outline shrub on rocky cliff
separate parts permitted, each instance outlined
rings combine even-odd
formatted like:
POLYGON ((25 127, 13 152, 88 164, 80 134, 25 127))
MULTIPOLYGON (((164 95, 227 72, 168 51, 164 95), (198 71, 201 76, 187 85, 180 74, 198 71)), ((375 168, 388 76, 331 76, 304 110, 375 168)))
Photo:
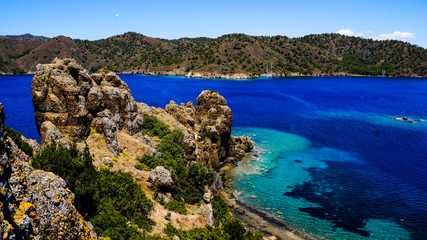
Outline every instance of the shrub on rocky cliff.
POLYGON ((185 204, 182 202, 176 200, 172 200, 168 202, 160 202, 165 208, 171 211, 172 211, 183 214, 187 214, 187 210, 185 204))
MULTIPOLYGON (((94 197, 97 203, 102 206, 111 206, 116 211, 117 211, 129 221, 137 226, 146 230, 151 230, 152 221, 147 218, 149 212, 153 207, 153 203, 146 196, 139 185, 136 183, 130 175, 122 172, 116 172, 105 169, 98 172, 96 184, 97 190, 94 197)), ((98 211, 99 215, 102 211, 98 211)), ((111 223, 107 226, 111 227, 111 223)))
POLYGON ((5 130, 7 131, 9 137, 11 137, 13 141, 17 144, 19 148, 23 151, 29 156, 33 156, 33 148, 26 142, 22 140, 21 136, 21 132, 17 132, 13 129, 11 127, 5 126, 5 130))
POLYGON ((144 129, 148 135, 153 136, 159 136, 157 137, 162 138, 165 136, 170 133, 169 126, 160 121, 156 118, 147 114, 145 114, 143 115, 144 123, 144 129))
POLYGON ((93 224, 99 235, 116 239, 136 239, 135 234, 139 234, 136 228, 142 228, 146 230, 151 230, 152 221, 148 217, 149 210, 150 212, 154 204, 146 196, 139 185, 133 180, 131 176, 122 172, 115 172, 107 170, 96 171, 89 150, 87 146, 81 154, 73 143, 69 149, 64 149, 53 144, 45 149, 33 159, 32 163, 33 167, 53 172, 63 178, 69 187, 75 194, 75 203, 76 207, 86 220, 90 220, 93 224))
POLYGON ((184 136, 182 132, 177 130, 175 130, 162 137, 161 143, 155 148, 162 154, 162 158, 158 158, 147 155, 146 154, 139 158, 138 159, 140 163, 152 169, 158 166, 163 166, 171 171, 172 177, 175 183, 172 192, 174 199, 186 202, 192 204, 199 202, 202 198, 204 193, 204 187, 212 183, 214 175, 214 170, 209 166, 204 166, 198 163, 192 163, 187 167, 187 161, 184 156, 184 150, 182 143, 184 136))

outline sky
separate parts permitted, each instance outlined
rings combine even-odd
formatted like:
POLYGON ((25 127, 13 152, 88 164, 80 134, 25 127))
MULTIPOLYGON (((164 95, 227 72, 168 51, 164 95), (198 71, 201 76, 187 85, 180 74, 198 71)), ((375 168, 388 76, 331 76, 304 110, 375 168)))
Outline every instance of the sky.
POLYGON ((396 39, 412 43, 427 49, 427 0, 354 0, 350 1, 340 0, 219 0, 213 1, 197 0, 184 0, 180 1, 164 0, 84 0, 63 1, 47 0, 0 0, 0 35, 16 35, 28 33, 50 37, 62 35, 72 38, 95 40, 109 37, 131 31, 158 38, 171 39, 186 37, 216 37, 232 33, 242 33, 250 35, 263 36, 283 35, 290 37, 300 37, 310 34, 333 33, 377 39, 396 39))

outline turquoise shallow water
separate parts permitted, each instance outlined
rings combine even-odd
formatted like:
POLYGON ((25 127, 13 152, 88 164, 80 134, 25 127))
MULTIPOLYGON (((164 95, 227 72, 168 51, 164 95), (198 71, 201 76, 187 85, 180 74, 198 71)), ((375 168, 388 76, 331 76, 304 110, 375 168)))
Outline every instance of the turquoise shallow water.
MULTIPOLYGON (((330 221, 315 219, 307 213, 301 212, 299 208, 316 207, 320 206, 303 199, 283 195, 292 191, 292 187, 313 181, 309 169, 324 169, 328 167, 326 160, 345 163, 349 162, 360 165, 365 165, 363 161, 358 158, 356 153, 344 152, 335 149, 324 147, 313 147, 310 141, 300 136, 275 130, 249 127, 240 127, 233 130, 233 135, 248 135, 254 140, 255 144, 254 156, 251 162, 239 162, 234 171, 234 188, 232 192, 237 198, 244 201, 250 206, 263 211, 290 224, 295 228, 303 230, 319 239, 411 239, 411 233, 400 225, 392 221, 377 219, 368 219, 365 228, 370 234, 369 238, 333 226, 330 221), (258 197, 255 199, 251 198, 252 194, 258 197)), ((318 193, 333 192, 326 181, 318 193)))
MULTIPOLYGON (((163 108, 171 100, 182 102, 195 101, 202 90, 214 89, 224 96, 233 112, 233 133, 237 135, 247 134, 255 140, 258 156, 249 164, 239 166, 236 170, 234 189, 244 201, 320 238, 329 239, 427 239, 427 79, 395 78, 376 78, 314 77, 261 79, 246 81, 199 79, 189 79, 181 77, 127 75, 119 75, 129 86, 136 101, 163 108), (393 120, 403 116, 419 120, 419 124, 393 120), (256 200, 248 197, 253 194, 257 195, 256 200)), ((6 113, 6 124, 22 132, 27 137, 39 139, 35 125, 31 100, 31 76, 0 76, 0 98, 6 113)))

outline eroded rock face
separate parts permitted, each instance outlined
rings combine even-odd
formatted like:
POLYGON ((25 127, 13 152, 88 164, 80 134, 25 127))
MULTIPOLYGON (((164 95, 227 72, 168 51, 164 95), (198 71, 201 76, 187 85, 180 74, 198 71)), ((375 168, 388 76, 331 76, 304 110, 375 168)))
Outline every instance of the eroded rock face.
MULTIPOLYGON (((32 97, 35 110, 36 123, 40 133, 43 145, 50 144, 54 141, 58 144, 67 147, 67 141, 86 141, 89 135, 97 138, 90 142, 91 147, 101 146, 117 157, 121 154, 128 143, 121 138, 121 133, 126 132, 131 138, 136 136, 143 137, 143 114, 153 115, 160 120, 171 126, 171 129, 178 129, 184 133, 183 145, 185 152, 185 158, 189 161, 194 161, 217 168, 225 162, 241 157, 243 144, 230 137, 233 117, 224 97, 212 90, 203 91, 197 98, 196 106, 191 102, 179 105, 172 101, 163 109, 151 108, 145 104, 135 102, 127 85, 114 73, 98 74, 91 75, 73 60, 69 59, 60 60, 56 59, 52 64, 38 65, 32 85, 32 97), (102 142, 100 142, 96 134, 90 132, 100 133, 102 142)), ((159 157, 149 140, 145 147, 144 153, 159 157)))
POLYGON ((69 147, 66 141, 63 136, 52 122, 48 121, 44 121, 41 126, 40 131, 41 142, 46 146, 46 145, 50 145, 54 143, 62 147, 62 148, 69 149, 69 147))
POLYGON ((22 152, 12 140, 8 138, 4 129, 4 118, 3 107, 0 103, 0 235, 1 239, 96 239, 96 235, 90 223, 87 223, 74 207, 73 202, 74 196, 66 186, 65 181, 52 173, 42 171, 33 169, 29 164, 30 158, 22 152))
POLYGON ((211 203, 209 203, 203 202, 200 206, 197 212, 197 214, 202 216, 207 220, 207 224, 211 226, 213 226, 213 209, 211 203))
MULTIPOLYGON (((183 145, 185 152, 185 158, 190 161, 194 161, 217 168, 226 161, 236 161, 242 157, 253 148, 252 142, 247 138, 235 138, 231 137, 231 128, 233 119, 231 110, 227 105, 225 98, 215 91, 209 90, 205 90, 197 97, 196 107, 190 102, 178 105, 172 100, 165 108, 166 112, 178 121, 178 124, 171 121, 166 122, 176 129, 182 130, 184 134, 183 145)), ((152 113, 162 120, 166 120, 160 110, 156 109, 152 113)))
POLYGON ((196 114, 196 110, 191 101, 186 104, 177 105, 174 101, 170 101, 170 103, 165 107, 165 111, 171 115, 186 127, 194 128, 195 124, 196 114))
POLYGON ((37 127, 41 136, 43 134, 42 127, 44 122, 49 121, 55 126, 67 141, 78 141, 85 140, 89 135, 91 130, 91 126, 101 133, 105 134, 109 148, 116 155, 121 152, 121 148, 117 141, 116 130, 125 130, 132 135, 141 132, 143 128, 143 119, 138 112, 138 107, 127 85, 115 73, 97 74, 90 75, 88 71, 83 68, 72 59, 55 60, 50 64, 39 64, 32 83, 32 98, 35 111, 35 118, 37 127))
POLYGON ((209 90, 205 90, 199 95, 196 102, 196 116, 198 124, 201 128, 200 133, 203 139, 202 140, 203 152, 208 153, 201 157, 201 161, 211 165, 215 168, 219 166, 219 163, 227 158, 230 143, 231 129, 233 119, 231 110, 227 105, 225 98, 215 91, 209 90))

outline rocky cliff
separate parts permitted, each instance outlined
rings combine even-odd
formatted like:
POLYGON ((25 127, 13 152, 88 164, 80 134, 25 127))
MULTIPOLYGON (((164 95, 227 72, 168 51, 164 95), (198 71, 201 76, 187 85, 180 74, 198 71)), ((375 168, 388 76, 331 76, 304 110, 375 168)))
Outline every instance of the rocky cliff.
MULTIPOLYGON (((143 131, 144 125, 143 114, 148 114, 154 116, 168 125, 173 129, 180 129, 184 134, 183 144, 187 160, 208 164, 216 168, 227 159, 232 160, 238 155, 242 153, 240 144, 251 146, 249 139, 242 139, 236 142, 231 136, 232 112, 224 98, 218 93, 212 90, 204 91, 200 94, 194 107, 192 103, 178 105, 172 101, 163 109, 150 107, 142 103, 136 103, 127 85, 114 73, 100 73, 89 75, 88 71, 83 68, 72 59, 55 60, 50 64, 38 65, 32 84, 32 96, 35 112, 36 124, 41 136, 42 145, 47 145, 54 141, 65 147, 71 141, 81 142, 86 141, 98 160, 95 164, 105 161, 110 165, 112 158, 116 159, 113 164, 123 165, 119 169, 134 164, 136 157, 146 153, 152 156, 158 156, 154 146, 159 142, 157 138, 145 135, 143 131)), ((249 151, 250 147, 243 150, 249 151)))
POLYGON ((67 187, 65 181, 52 173, 33 169, 29 164, 30 158, 22 152, 12 140, 8 137, 4 127, 4 119, 5 117, 2 104, 0 104, 0 239, 96 239, 96 235, 93 230, 92 225, 84 220, 82 216, 78 213, 73 204, 74 195, 67 187))
MULTIPOLYGON (((165 111, 174 117, 182 125, 181 128, 187 128, 185 132, 193 134, 187 134, 184 143, 187 159, 195 160, 202 163, 212 165, 215 169, 230 156, 230 145, 235 142, 231 140, 231 128, 233 119, 231 110, 227 105, 225 98, 215 91, 211 90, 206 90, 199 95, 196 101, 196 107, 190 102, 186 104, 178 105, 173 101, 165 107, 165 111)), ((178 124, 168 123, 175 126, 178 124)))
MULTIPOLYGON (((150 115, 169 126, 170 130, 181 130, 184 135, 182 142, 187 163, 197 162, 217 168, 226 162, 234 162, 252 149, 252 142, 247 138, 235 138, 231 136, 232 112, 223 96, 212 90, 203 91, 197 98, 196 106, 191 102, 179 105, 172 101, 164 109, 152 107, 135 101, 127 85, 114 72, 91 74, 72 59, 56 59, 50 64, 38 65, 32 84, 32 97, 35 113, 36 124, 41 137, 42 146, 47 146, 54 142, 67 149, 71 142, 76 142, 80 149, 87 143, 91 153, 94 157, 94 165, 98 168, 108 168, 112 170, 128 173, 140 184, 148 196, 152 196, 150 187, 154 184, 170 189, 174 183, 168 170, 162 167, 158 167, 150 172, 136 169, 137 159, 145 154, 161 159, 161 155, 155 148, 162 140, 158 137, 145 133, 144 114, 150 115)), ((212 224, 212 207, 207 199, 192 215, 179 214, 167 210, 152 197, 155 205, 150 217, 156 223, 153 227, 153 233, 163 234, 163 229, 169 221, 179 228, 186 229, 197 227, 203 227, 207 224, 212 224), (169 220, 165 220, 164 215, 170 214, 169 220)), ((220 181, 216 181, 215 186, 210 190, 215 196, 221 187, 220 181)), ((171 196, 166 190, 165 196, 171 196)))
POLYGON ((117 131, 121 129, 132 135, 136 134, 142 131, 143 118, 137 113, 137 106, 127 85, 115 73, 90 74, 73 60, 69 59, 60 60, 56 59, 52 64, 38 65, 36 73, 32 83, 32 98, 35 111, 35 119, 43 144, 47 144, 54 140, 59 141, 64 145, 63 137, 68 141, 79 141, 86 140, 90 133, 92 127, 95 131, 104 135, 109 150, 117 155, 123 151, 117 139, 117 131))

